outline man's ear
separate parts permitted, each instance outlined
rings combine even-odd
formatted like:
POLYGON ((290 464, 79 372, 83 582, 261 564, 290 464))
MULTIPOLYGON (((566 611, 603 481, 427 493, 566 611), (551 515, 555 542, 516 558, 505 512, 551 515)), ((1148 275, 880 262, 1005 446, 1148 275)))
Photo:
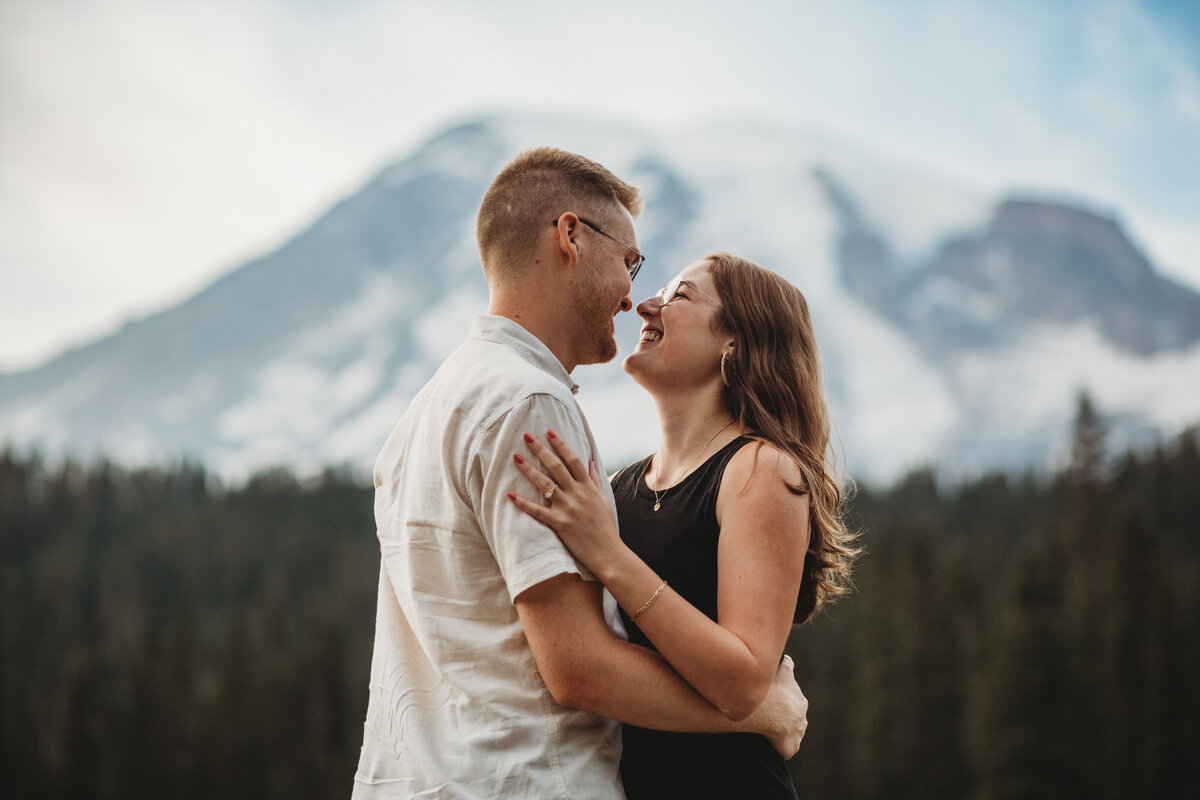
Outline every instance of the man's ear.
POLYGON ((579 218, 573 212, 564 212, 558 219, 556 225, 556 245, 566 258, 569 264, 574 265, 579 259, 578 243, 575 241, 579 226, 579 218))

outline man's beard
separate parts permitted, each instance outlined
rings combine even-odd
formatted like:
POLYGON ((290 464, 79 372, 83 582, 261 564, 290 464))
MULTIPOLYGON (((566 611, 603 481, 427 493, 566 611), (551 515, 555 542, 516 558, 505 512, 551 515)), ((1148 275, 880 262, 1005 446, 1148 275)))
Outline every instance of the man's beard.
POLYGON ((618 347, 612 332, 607 324, 601 328, 596 341, 598 348, 598 356, 593 363, 606 363, 614 359, 618 352, 618 347))
POLYGON ((576 340, 581 364, 591 364, 606 363, 615 357, 618 350, 614 335, 613 317, 595 304, 600 288, 591 280, 586 280, 575 309, 578 322, 576 340))
MULTIPOLYGON (((581 314, 578 335, 579 339, 580 351, 583 357, 580 363, 589 364, 596 364, 609 362, 616 356, 618 349, 613 334, 613 330, 611 326, 612 318, 600 315, 596 309, 590 309, 592 314, 590 318, 581 314)), ((585 314, 587 310, 581 309, 585 314)))

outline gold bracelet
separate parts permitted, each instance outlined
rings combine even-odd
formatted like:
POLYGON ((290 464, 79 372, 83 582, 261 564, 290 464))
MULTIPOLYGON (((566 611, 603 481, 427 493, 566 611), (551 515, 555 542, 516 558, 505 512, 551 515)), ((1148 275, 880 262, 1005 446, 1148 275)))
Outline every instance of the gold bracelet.
POLYGON ((663 580, 656 590, 647 602, 638 609, 630 618, 631 623, 636 621, 644 612, 650 608, 659 597, 668 584, 667 580, 663 580))

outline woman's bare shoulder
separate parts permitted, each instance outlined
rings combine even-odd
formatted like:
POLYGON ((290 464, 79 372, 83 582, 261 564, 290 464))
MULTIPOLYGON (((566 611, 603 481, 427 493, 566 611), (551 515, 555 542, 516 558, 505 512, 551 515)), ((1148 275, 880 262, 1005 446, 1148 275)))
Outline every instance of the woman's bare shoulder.
POLYGON ((785 494, 792 494, 787 487, 798 487, 803 485, 803 475, 793 457, 784 450, 769 442, 756 438, 739 449, 728 462, 722 481, 721 489, 722 493, 729 487, 737 487, 733 490, 739 493, 752 491, 756 494, 761 492, 785 494))

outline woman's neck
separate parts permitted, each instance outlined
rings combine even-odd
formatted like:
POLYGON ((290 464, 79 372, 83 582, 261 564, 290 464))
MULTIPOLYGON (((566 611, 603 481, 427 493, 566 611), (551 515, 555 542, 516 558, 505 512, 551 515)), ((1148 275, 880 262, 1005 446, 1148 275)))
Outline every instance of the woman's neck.
POLYGON ((654 488, 665 489, 678 482, 706 459, 741 434, 741 429, 724 406, 718 389, 712 392, 696 392, 686 395, 654 396, 659 412, 662 435, 659 452, 654 456, 647 480, 654 488))

